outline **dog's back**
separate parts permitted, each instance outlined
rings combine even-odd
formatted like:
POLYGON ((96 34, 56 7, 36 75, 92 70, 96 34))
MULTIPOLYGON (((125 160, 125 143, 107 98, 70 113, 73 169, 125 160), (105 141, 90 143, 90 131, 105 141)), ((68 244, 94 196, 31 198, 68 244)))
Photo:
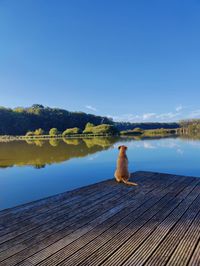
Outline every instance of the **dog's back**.
POLYGON ((125 183, 129 185, 138 185, 132 182, 129 182, 128 179, 130 178, 130 174, 128 170, 128 159, 126 153, 127 147, 123 145, 118 147, 119 151, 119 155, 117 161, 117 168, 115 172, 115 177, 117 182, 121 182, 125 183))
POLYGON ((121 182, 122 180, 123 179, 127 179, 127 181, 130 175, 128 171, 128 159, 126 153, 126 151, 127 147, 125 146, 119 146, 118 149, 120 150, 119 155, 117 161, 117 168, 115 172, 115 176, 118 182, 121 182))

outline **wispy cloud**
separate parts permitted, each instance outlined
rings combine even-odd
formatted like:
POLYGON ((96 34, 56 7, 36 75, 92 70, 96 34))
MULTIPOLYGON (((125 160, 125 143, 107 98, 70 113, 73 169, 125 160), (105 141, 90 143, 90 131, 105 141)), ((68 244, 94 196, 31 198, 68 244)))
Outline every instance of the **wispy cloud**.
POLYGON ((156 113, 146 113, 142 115, 142 120, 149 120, 156 117, 157 116, 156 113))
POLYGON ((183 119, 200 118, 200 109, 198 109, 192 110, 191 107, 187 106, 187 107, 180 104, 175 107, 174 110, 165 113, 161 113, 149 112, 141 114, 133 114, 131 113, 119 115, 106 115, 111 118, 115 121, 124 122, 131 122, 135 123, 140 122, 173 122, 178 121, 183 119))
POLYGON ((116 116, 108 115, 108 116, 113 118, 114 121, 118 121, 137 122, 148 122, 153 121, 168 122, 177 120, 179 118, 180 114, 179 112, 172 112, 157 114, 159 113, 155 113, 149 112, 151 113, 146 113, 137 115, 131 114, 125 114, 120 116, 116 116))
POLYGON ((94 107, 90 105, 87 105, 84 107, 92 111, 96 111, 98 110, 94 107))
POLYGON ((89 161, 92 161, 96 159, 97 157, 98 159, 98 157, 97 153, 96 155, 90 156, 88 158, 89 161))
POLYGON ((179 105, 175 108, 176 112, 181 112, 179 111, 183 110, 183 106, 181 105, 179 105))
POLYGON ((199 118, 200 116, 200 109, 196 109, 198 110, 194 110, 190 113, 189 117, 190 115, 190 118, 199 118))
POLYGON ((179 116, 181 114, 177 112, 167 112, 169 113, 165 113, 156 115, 156 118, 161 119, 163 121, 171 120, 179 116))
MULTIPOLYGON (((177 105, 179 106, 175 107, 175 111, 173 111, 165 113, 155 113, 151 112, 142 114, 135 114, 137 115, 131 114, 125 114, 118 116, 114 116, 110 115, 110 117, 112 117, 114 121, 118 121, 137 122, 165 122, 176 121, 180 119, 181 119, 182 111, 185 108, 181 105, 177 105)), ((195 114, 196 115, 198 112, 195 113, 195 114)), ((200 113, 200 110, 196 110, 199 111, 200 113)))
POLYGON ((145 149, 156 149, 156 146, 152 145, 152 143, 144 141, 143 144, 145 149))

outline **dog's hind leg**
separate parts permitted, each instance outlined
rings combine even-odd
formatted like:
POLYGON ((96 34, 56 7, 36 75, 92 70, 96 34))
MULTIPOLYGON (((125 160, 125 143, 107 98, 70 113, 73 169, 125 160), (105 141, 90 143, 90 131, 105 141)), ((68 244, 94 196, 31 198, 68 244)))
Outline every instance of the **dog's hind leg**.
POLYGON ((115 173, 114 175, 117 182, 121 182, 121 180, 118 176, 116 172, 115 173))

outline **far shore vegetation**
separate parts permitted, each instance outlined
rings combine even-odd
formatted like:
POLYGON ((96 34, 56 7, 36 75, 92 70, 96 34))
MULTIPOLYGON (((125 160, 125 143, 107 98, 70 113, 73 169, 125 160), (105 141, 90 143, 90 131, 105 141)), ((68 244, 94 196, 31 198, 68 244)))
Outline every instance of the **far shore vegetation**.
POLYGON ((82 112, 71 112, 63 109, 57 108, 44 107, 44 106, 39 104, 35 104, 30 107, 17 107, 13 109, 10 108, 0 107, 0 135, 11 135, 15 136, 24 135, 29 131, 34 131, 40 128, 47 132, 52 128, 57 128, 60 133, 67 129, 78 127, 82 131, 84 130, 87 123, 91 123, 96 126, 104 124, 112 125, 116 127, 118 131, 128 130, 139 127, 144 130, 148 129, 167 128, 178 128, 180 124, 176 123, 149 123, 151 122, 145 123, 115 122, 113 119, 109 117, 99 116, 82 112))
POLYGON ((113 136, 128 137, 133 137, 138 139, 143 138, 167 137, 174 136, 183 136, 200 137, 200 119, 198 120, 186 120, 180 122, 180 127, 175 129, 174 128, 170 129, 162 128, 146 130, 142 129, 138 127, 131 130, 120 131, 113 125, 107 124, 95 125, 89 122, 88 122, 83 130, 77 127, 68 128, 61 132, 56 128, 52 128, 47 132, 40 128, 36 129, 33 131, 29 131, 24 135, 15 136, 5 135, 0 135, 0 141, 25 140, 34 140, 39 139, 43 140, 48 139, 59 139, 76 138, 109 137, 113 136))
POLYGON ((20 107, 13 109, 11 109, 0 107, 0 141, 23 140, 63 138, 71 138, 92 137, 125 136, 141 138, 161 137, 176 136, 181 135, 200 136, 200 119, 184 120, 177 123, 139 123, 119 122, 115 122, 111 119, 106 117, 97 116, 80 112, 70 112, 62 109, 45 107, 37 104, 31 107, 25 108, 20 107))
POLYGON ((86 137, 104 136, 104 137, 120 135, 120 132, 112 125, 107 124, 103 124, 95 126, 95 125, 91 123, 87 123, 84 130, 82 130, 78 127, 70 128, 67 129, 62 132, 61 132, 56 128, 52 128, 48 131, 50 132, 46 132, 41 128, 37 129, 33 131, 28 131, 25 135, 19 136, 7 136, 9 135, 0 136, 0 140, 23 140, 30 139, 28 140, 35 139, 42 139, 57 138, 86 137))

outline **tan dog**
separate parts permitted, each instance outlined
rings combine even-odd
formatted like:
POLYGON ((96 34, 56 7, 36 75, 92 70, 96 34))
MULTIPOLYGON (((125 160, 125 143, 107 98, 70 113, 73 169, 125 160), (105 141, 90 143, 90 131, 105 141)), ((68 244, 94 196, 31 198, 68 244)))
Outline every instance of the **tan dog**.
POLYGON ((119 151, 119 154, 117 162, 117 168, 115 172, 115 177, 117 182, 122 182, 128 185, 132 185, 134 186, 138 184, 131 182, 128 181, 129 177, 130 179, 130 174, 128 170, 128 159, 126 153, 127 147, 123 145, 118 147, 119 151))

